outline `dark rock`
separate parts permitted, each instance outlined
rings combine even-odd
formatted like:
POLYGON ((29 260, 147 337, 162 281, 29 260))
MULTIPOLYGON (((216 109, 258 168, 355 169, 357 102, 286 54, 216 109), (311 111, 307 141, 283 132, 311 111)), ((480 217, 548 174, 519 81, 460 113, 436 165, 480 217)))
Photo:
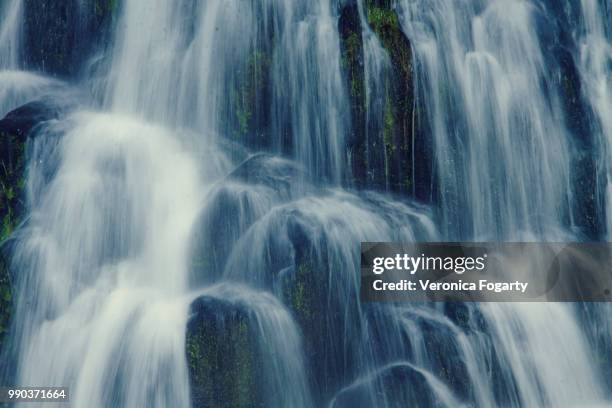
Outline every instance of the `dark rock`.
POLYGON ((596 121, 589 103, 585 100, 581 76, 575 60, 575 51, 579 46, 575 41, 575 32, 571 29, 581 17, 581 8, 579 2, 561 2, 544 0, 545 8, 538 9, 535 14, 537 31, 547 63, 548 73, 545 83, 548 92, 558 93, 566 127, 572 136, 571 181, 573 191, 572 195, 577 203, 571 208, 573 223, 586 240, 604 240, 604 210, 599 198, 598 186, 605 184, 600 171, 597 170, 597 142, 593 137, 599 130, 594 128, 596 121))
POLYGON ((257 335, 254 331, 247 311, 244 307, 217 299, 204 296, 194 301, 191 306, 191 316, 187 326, 186 350, 190 380, 192 407, 236 408, 265 406, 264 401, 263 388, 259 382, 262 364, 261 357, 256 341, 257 335))
POLYGON ((332 402, 331 407, 336 408, 368 408, 376 406, 394 407, 398 408, 418 406, 433 407, 446 406, 437 400, 430 387, 424 374, 408 363, 397 363, 385 367, 365 378, 359 379, 353 384, 347 387, 337 394, 332 402))
POLYGON ((346 80, 346 86, 349 91, 348 95, 350 100, 351 114, 351 128, 347 142, 351 152, 351 166, 354 178, 353 183, 359 186, 365 185, 367 178, 367 165, 364 161, 366 154, 365 132, 366 96, 362 29, 357 2, 350 2, 341 9, 338 24, 342 57, 341 64, 346 80))
POLYGON ((355 356, 359 355, 362 338, 361 320, 358 315, 358 298, 352 275, 353 265, 346 265, 347 259, 338 260, 338 254, 332 256, 328 253, 327 238, 321 226, 296 211, 291 213, 286 221, 287 234, 294 254, 293 264, 279 275, 280 295, 283 301, 291 311, 303 334, 306 358, 310 363, 310 380, 312 388, 317 390, 318 403, 323 405, 341 385, 346 383, 358 370, 358 362, 355 356))
POLYGON ((227 81, 227 104, 223 107, 234 116, 233 120, 227 121, 223 133, 243 143, 248 147, 260 149, 269 147, 272 141, 267 135, 269 134, 270 118, 270 110, 266 108, 269 104, 271 99, 270 92, 270 68, 272 60, 271 51, 269 47, 271 42, 262 40, 260 49, 256 47, 251 50, 246 62, 239 59, 236 63, 237 68, 233 74, 234 78, 227 81))
MULTIPOLYGON (((2 356, 2 352, 4 349, 4 344, 5 336, 8 334, 11 317, 12 307, 12 290, 11 277, 9 271, 9 265, 4 253, 5 251, 0 246, 0 356, 2 356)), ((0 363, 0 374, 3 370, 2 363, 0 363)))
POLYGON ((24 208, 24 201, 23 192, 25 185, 26 157, 26 142, 30 133, 35 126, 42 122, 58 117, 61 113, 59 108, 41 101, 35 101, 22 106, 8 113, 0 122, 0 214, 2 221, 2 227, 0 235, 0 241, 6 239, 17 225, 24 208))
POLYGON ((222 274, 227 260, 235 244, 248 228, 274 206, 300 194, 298 187, 304 185, 299 181, 305 179, 303 171, 293 162, 267 154, 255 154, 242 163, 226 178, 228 182, 222 183, 215 187, 208 197, 194 229, 190 259, 192 280, 195 285, 216 281, 222 274))
MULTIPOLYGON (((326 222, 341 224, 339 219, 321 220, 311 216, 307 198, 306 202, 277 206, 257 223, 253 225, 237 245, 224 271, 224 278, 234 281, 247 282, 252 286, 266 290, 272 287, 275 294, 290 311, 294 321, 299 325, 303 337, 308 379, 311 389, 316 390, 314 406, 323 406, 339 388, 353 378, 359 367, 357 357, 362 338, 361 334, 355 266, 341 250, 342 245, 326 234, 326 222)), ((312 206, 321 204, 313 200, 312 206)), ((341 229, 346 226, 336 225, 341 229)))
POLYGON ((195 225, 190 256, 191 264, 191 279, 192 285, 199 285, 216 281, 222 276, 225 265, 235 244, 243 234, 262 215, 262 208, 271 206, 271 197, 275 194, 269 190, 241 184, 225 183, 216 187, 211 193, 195 225))
POLYGON ((279 157, 267 154, 256 154, 247 159, 241 164, 229 175, 229 179, 241 181, 253 185, 263 185, 275 190, 282 196, 288 198, 292 193, 301 180, 306 179, 305 172, 296 163, 279 157))
POLYGON ((591 240, 601 239, 604 233, 603 228, 605 223, 601 222, 603 210, 598 208, 597 198, 599 186, 603 183, 598 179, 597 160, 596 142, 591 138, 594 133, 591 125, 593 114, 587 107, 582 95, 582 87, 580 75, 571 52, 564 47, 556 46, 552 52, 558 64, 558 72, 553 83, 561 92, 561 99, 567 127, 574 137, 573 143, 572 168, 572 184, 574 188, 574 196, 577 201, 573 208, 575 223, 579 226, 586 237, 591 240))
POLYGON ((11 252, 7 240, 23 219, 25 208, 25 183, 27 161, 26 154, 28 138, 36 126, 45 121, 58 117, 65 110, 58 105, 43 101, 35 101, 22 106, 8 113, 0 122, 0 264, 0 350, 2 346, 2 339, 9 327, 11 311, 12 296, 11 277, 9 271, 11 252))
MULTIPOLYGON (((487 322, 481 310, 472 303, 456 302, 444 303, 444 313, 470 340, 470 344, 480 344, 481 353, 486 356, 485 360, 493 391, 492 394, 499 406, 510 406, 516 403, 515 399, 518 392, 516 381, 511 370, 507 370, 508 362, 503 360, 504 353, 495 349, 496 342, 492 337, 492 329, 487 322)), ((455 391, 466 394, 468 385, 457 378, 451 378, 446 380, 455 391)), ((448 372, 447 368, 442 368, 442 373, 448 372)), ((457 337, 452 335, 447 338, 453 339, 457 337)), ((472 400, 475 395, 471 395, 472 400)))
POLYGON ((366 120, 368 111, 364 67, 364 41, 358 7, 356 1, 349 1, 341 9, 338 23, 342 50, 342 66, 345 73, 351 106, 351 118, 352 126, 348 141, 352 171, 350 183, 356 186, 407 194, 428 202, 433 201, 432 182, 431 142, 427 136, 424 110, 419 102, 414 84, 415 75, 411 45, 401 28, 398 15, 389 0, 367 0, 364 4, 364 12, 368 24, 389 56, 391 66, 384 75, 383 83, 378 91, 384 100, 379 124, 372 125, 366 120))
POLYGON ((28 68, 41 71, 56 76, 67 77, 78 74, 84 63, 97 52, 101 51, 100 47, 110 43, 112 23, 119 7, 119 0, 87 0, 79 4, 62 0, 47 2, 35 0, 24 0, 24 7, 23 58, 28 68))
POLYGON ((418 322, 427 352, 427 367, 429 371, 442 381, 460 397, 465 400, 471 396, 472 388, 469 382, 469 377, 462 353, 458 343, 455 338, 453 331, 449 328, 429 319, 419 319, 418 322))
POLYGON ((386 151, 389 187, 392 191, 408 193, 415 193, 415 178, 413 172, 413 146, 418 149, 419 140, 416 133, 414 76, 412 51, 410 42, 402 32, 397 14, 388 0, 367 0, 365 4, 368 23, 389 55, 392 65, 392 73, 387 84, 387 98, 383 121, 383 147, 386 151))

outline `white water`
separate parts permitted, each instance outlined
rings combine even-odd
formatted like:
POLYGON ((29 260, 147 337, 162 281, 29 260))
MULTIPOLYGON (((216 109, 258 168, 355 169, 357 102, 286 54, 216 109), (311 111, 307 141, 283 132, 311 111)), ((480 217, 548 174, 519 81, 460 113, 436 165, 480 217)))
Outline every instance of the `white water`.
MULTIPOLYGON (((469 312, 483 314, 489 332, 459 328, 436 307, 364 308, 358 302, 359 241, 561 239, 571 238, 570 145, 556 90, 547 88, 545 61, 533 21, 534 5, 525 1, 452 2, 448 0, 398 0, 402 27, 413 42, 418 76, 432 127, 442 203, 433 211, 369 193, 314 189, 324 179, 335 184, 343 180, 348 103, 342 76, 335 1, 323 0, 301 3, 273 0, 256 3, 209 1, 195 6, 188 0, 126 0, 118 25, 105 91, 104 112, 77 112, 62 121, 48 123, 36 139, 29 177, 30 221, 19 234, 19 245, 13 261, 19 270, 16 343, 19 348, 18 384, 70 386, 72 406, 189 407, 189 386, 184 346, 189 303, 199 294, 243 305, 254 314, 267 364, 260 374, 271 383, 269 406, 316 406, 365 385, 368 398, 381 406, 395 406, 392 397, 380 398, 379 373, 397 365, 422 374, 441 407, 472 402, 478 406, 576 406, 606 402, 606 379, 596 370, 591 347, 571 305, 470 305, 469 312), (249 59, 259 52, 271 56, 267 66, 271 79, 269 108, 271 148, 294 159, 310 176, 283 179, 289 191, 243 180, 223 179, 237 165, 215 144, 220 136, 234 140, 239 109, 229 97, 246 74, 249 59), (317 263, 324 309, 339 313, 322 317, 326 342, 317 355, 332 378, 317 390, 309 381, 309 362, 303 356, 304 334, 282 301, 282 280, 297 268, 300 233, 317 263), (215 221, 221 216, 235 231, 217 268, 194 280, 189 266, 194 234, 208 234, 210 247, 223 235, 215 221), (440 374, 431 337, 443 333, 444 358, 456 358, 473 393, 464 398, 456 395, 440 374), (491 378, 491 361, 497 361, 501 385, 491 378), (237 210, 219 215, 218 207, 237 210), (441 331, 425 331, 424 323, 441 331)), ((599 135, 606 147, 601 159, 610 175, 610 144, 609 45, 597 3, 583 0, 584 26, 581 67, 588 98, 601 123, 599 135)), ((379 136, 388 57, 370 29, 363 28, 369 136, 379 136)), ((36 97, 49 80, 14 71, 0 73, 0 114, 36 97)), ((4 17, 0 33, 12 33, 0 50, 4 67, 17 68, 18 24, 4 17)), ((14 14, 20 1, 8 2, 14 14)))
POLYGON ((0 116, 2 117, 11 110, 25 103, 38 97, 49 90, 53 86, 53 81, 32 73, 19 71, 20 63, 20 44, 22 24, 22 6, 23 0, 7 0, 0 5, 0 15, 2 19, 0 23, 0 116))
MULTIPOLYGON (((33 308, 25 298, 19 305, 18 315, 25 318, 18 376, 20 384, 70 384, 72 406, 188 406, 187 377, 184 355, 184 331, 187 308, 186 256, 191 226, 198 212, 204 181, 214 177, 214 168, 202 168, 167 129, 142 124, 127 117, 95 113, 78 113, 60 125, 65 133, 58 146, 61 162, 52 181, 47 186, 40 182, 30 190, 39 194, 33 198, 32 220, 15 259, 23 266, 19 272, 30 278, 21 280, 21 291, 38 302, 33 308)), ((38 176, 30 173, 30 179, 33 184, 38 176)))
POLYGON ((547 78, 544 59, 533 21, 534 6, 528 2, 510 1, 465 2, 460 6, 451 1, 405 1, 401 2, 402 25, 413 44, 417 59, 417 79, 425 89, 427 113, 431 122, 439 172, 443 215, 448 237, 486 239, 514 239, 524 233, 555 234, 568 210, 569 156, 568 135, 562 123, 555 119, 563 117, 555 90, 547 96, 544 88, 547 78))
POLYGON ((3 44, 0 48, 0 68, 13 68, 17 67, 19 62, 20 36, 22 8, 23 0, 9 0, 4 2, 0 6, 0 16, 2 16, 2 22, 0 22, 0 44, 3 44))
POLYGON ((23 71, 11 70, 0 70, 0 116, 4 117, 5 114, 18 107, 43 95, 52 91, 58 85, 54 80, 31 73, 23 71))
MULTIPOLYGON (((209 1, 195 5, 190 1, 156 0, 152 1, 127 1, 120 21, 114 58, 106 100, 111 109, 139 113, 150 119, 176 125, 193 127, 201 131, 235 137, 246 120, 258 112, 247 112, 240 109, 246 91, 244 83, 263 73, 259 70, 269 71, 272 85, 270 106, 262 107, 272 119, 272 143, 277 151, 285 151, 302 163, 316 176, 339 182, 343 173, 344 153, 344 135, 347 119, 346 98, 340 66, 340 48, 332 2, 328 0, 300 3, 272 0, 248 4, 238 1, 209 1), (274 49, 270 50, 271 34, 275 31, 274 49)), ((261 139, 266 135, 256 135, 261 139)))
MULTIPOLYGON (((433 130, 440 184, 445 236, 477 240, 573 240, 566 221, 573 201, 570 191, 570 137, 564 126, 559 96, 547 77, 544 55, 535 30, 536 6, 528 2, 487 1, 461 4, 444 0, 419 1, 403 0, 399 4, 402 27, 413 42, 417 63, 417 77, 425 91, 428 116, 433 130)), ((605 397, 604 387, 592 363, 591 347, 577 320, 573 306, 565 304, 482 305, 482 311, 492 330, 492 340, 495 352, 502 356, 516 386, 516 394, 510 396, 508 403, 513 406, 577 406, 601 403, 605 397)), ((497 402, 481 394, 478 406, 493 406, 497 402)), ((484 377, 473 382, 483 390, 492 387, 484 377)), ((591 7, 601 13, 593 1, 591 7)), ((600 41, 608 44, 604 36, 600 41)))

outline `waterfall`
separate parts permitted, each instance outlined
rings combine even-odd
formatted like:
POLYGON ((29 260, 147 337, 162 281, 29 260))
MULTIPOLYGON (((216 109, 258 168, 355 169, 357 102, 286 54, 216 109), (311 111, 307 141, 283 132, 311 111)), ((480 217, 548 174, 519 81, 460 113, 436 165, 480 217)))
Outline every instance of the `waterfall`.
POLYGON ((21 46, 20 41, 21 37, 23 0, 11 0, 3 2, 0 6, 0 15, 2 19, 0 23, 0 116, 3 116, 11 110, 35 98, 48 91, 54 85, 53 81, 38 75, 18 70, 20 66, 21 46))
MULTIPOLYGON (((550 70, 534 20, 540 17, 541 5, 528 2, 485 1, 456 3, 443 0, 424 1, 402 0, 398 4, 403 29, 412 40, 417 60, 417 79, 424 90, 426 109, 433 134, 440 186, 441 216, 448 228, 443 235, 471 240, 575 240, 571 211, 576 204, 571 190, 571 135, 565 125, 560 95, 555 83, 550 79, 550 70)), ((492 331, 492 346, 495 352, 510 367, 505 382, 515 389, 499 390, 495 400, 478 399, 478 405, 557 406, 600 402, 604 399, 605 389, 592 367, 589 340, 578 323, 575 309, 567 305, 546 304, 530 305, 486 305, 479 307, 492 331), (516 333, 525 336, 530 352, 526 354, 516 333), (571 364, 557 358, 568 353, 573 355, 571 364), (564 337, 564 342, 556 342, 555 332, 564 337), (559 384, 570 379, 572 383, 560 388, 559 384), (538 356, 535 361, 522 356, 538 356)), ((591 2, 599 16, 601 11, 591 2)))
MULTIPOLYGON (((109 22, 109 35, 72 66, 58 72, 27 60, 22 29, 33 1, 9 0, 0 11, 0 117, 20 106, 50 106, 54 114, 36 123, 23 146, 27 156, 23 223, 10 236, 15 307, 6 355, 11 367, 1 380, 20 386, 65 386, 70 388, 70 407, 174 407, 207 406, 330 407, 462 406, 511 407, 609 405, 612 388, 608 376, 612 327, 608 305, 558 304, 360 303, 360 242, 477 241, 576 241, 609 237, 612 226, 611 30, 605 2, 594 0, 556 7, 546 0, 311 0, 112 0, 112 16, 98 21, 109 22), (407 40, 413 83, 401 83, 412 106, 401 105, 410 121, 394 123, 397 76, 397 58, 381 35, 381 27, 407 40), (432 165, 426 203, 417 202, 417 168, 432 165), (575 63, 580 90, 570 90, 560 77, 568 70, 559 54, 575 63), (362 145, 364 179, 357 183, 350 167, 362 145), (569 100, 582 107, 588 126, 578 125, 568 109, 569 100), (581 167, 585 156, 594 158, 593 175, 581 167), (396 151, 393 132, 404 132, 396 151), (343 23, 358 27, 345 36, 343 23), (593 215, 584 203, 595 201, 593 215)), ((102 13, 99 2, 78 1, 79 33, 88 32, 87 13, 102 13)))
MULTIPOLYGON (((54 148, 37 148, 41 155, 38 161, 47 164, 30 170, 32 217, 13 261, 19 264, 19 290, 37 300, 33 307, 26 297, 17 304, 17 316, 30 322, 19 327, 22 346, 19 363, 18 380, 20 384, 48 383, 71 384, 73 406, 188 406, 188 396, 185 389, 187 372, 183 355, 186 312, 186 254, 191 227, 203 192, 200 181, 216 177, 213 168, 201 168, 177 141, 170 131, 117 115, 81 112, 45 131, 63 135, 54 148), (50 171, 55 173, 52 180, 41 179, 50 171), (48 153, 57 151, 58 164, 48 153)), ((41 137, 40 143, 50 143, 41 137)))
POLYGON ((136 112, 163 122, 190 126, 204 132, 222 134, 259 147, 271 142, 277 151, 286 152, 305 165, 316 176, 338 183, 343 175, 343 136, 348 125, 345 91, 340 68, 340 46, 331 2, 324 0, 300 4, 278 0, 268 0, 260 2, 216 1, 195 4, 190 1, 176 1, 126 1, 117 37, 117 45, 106 99, 112 108, 136 112), (248 104, 256 98, 269 103, 252 113, 248 104), (271 124, 264 128, 257 128, 264 117, 269 117, 271 124), (263 75, 270 76, 270 86, 263 87, 263 75), (264 133, 276 135, 266 142, 264 133), (151 61, 143 66, 142 61, 151 61))
POLYGON ((4 69, 17 67, 19 63, 19 57, 20 25, 23 0, 12 0, 3 2, 0 12, 3 21, 0 24, 0 44, 3 44, 0 48, 0 67, 4 69))
POLYGON ((595 114, 596 120, 593 132, 600 138, 601 148, 601 170, 604 174, 601 192, 604 198, 605 214, 607 222, 606 231, 610 234, 612 230, 612 142, 610 138, 612 134, 612 96, 611 92, 612 84, 611 74, 612 54, 612 47, 609 41, 610 23, 605 17, 605 10, 594 0, 585 0, 580 2, 581 18, 581 30, 577 40, 579 48, 578 53, 579 66, 582 80, 585 85, 585 93, 588 101, 595 114))
POLYGON ((568 191, 570 164, 568 134, 562 123, 554 118, 563 118, 555 88, 548 81, 544 57, 534 23, 535 6, 528 2, 466 2, 460 6, 450 1, 407 1, 401 2, 402 25, 413 42, 417 60, 417 76, 428 96, 425 102, 435 145, 440 184, 443 217, 449 229, 446 234, 462 239, 519 239, 526 234, 555 237, 562 228, 572 198, 568 191))
POLYGON ((376 173, 382 167, 384 171, 385 188, 389 188, 389 167, 387 149, 375 149, 385 144, 384 138, 385 116, 389 111, 389 85, 387 81, 391 80, 391 62, 389 56, 368 24, 366 13, 364 9, 363 1, 358 1, 358 8, 359 16, 362 29, 364 64, 365 100, 366 113, 365 123, 366 167, 369 182, 378 179, 376 173))

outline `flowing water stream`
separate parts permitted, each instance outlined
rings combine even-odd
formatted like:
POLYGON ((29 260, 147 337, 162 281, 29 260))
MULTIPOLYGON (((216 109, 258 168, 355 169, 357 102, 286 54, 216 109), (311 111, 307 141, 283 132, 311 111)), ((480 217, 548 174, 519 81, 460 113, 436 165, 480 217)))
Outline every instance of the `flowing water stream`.
MULTIPOLYGON (((564 91, 556 76, 560 68, 550 55, 554 46, 543 32, 565 22, 573 27, 567 47, 577 63, 598 175, 595 191, 603 238, 612 232, 612 32, 607 1, 581 0, 579 7, 542 1, 462 0, 398 0, 393 3, 401 29, 412 43, 415 83, 430 134, 437 196, 428 206, 374 191, 356 190, 348 183, 348 136, 353 125, 338 28, 339 10, 349 0, 123 0, 109 46, 96 56, 100 64, 69 84, 79 95, 67 117, 44 122, 28 146, 27 220, 15 234, 16 305, 11 341, 15 384, 70 386, 72 407, 189 407, 190 394, 184 335, 192 300, 204 296, 246 308, 265 362, 260 373, 265 389, 265 404, 270 407, 523 406, 578 407, 612 404, 611 362, 598 364, 598 344, 612 345, 612 320, 609 306, 562 304, 469 304, 457 307, 472 318, 463 325, 448 317, 450 305, 364 305, 359 302, 360 241, 572 241, 589 239, 578 218, 582 191, 573 187, 578 153, 576 130, 565 122, 564 91), (304 258, 311 262, 324 312, 316 315, 319 332, 309 334, 283 301, 284 281, 299 273, 304 258), (245 160, 264 176, 255 179, 241 176, 245 160), (243 87, 245 78, 271 84, 263 89, 243 87), (194 252, 207 260, 206 267, 193 268, 194 252), (246 132, 247 124, 267 123, 257 132, 246 132), (315 344, 316 354, 308 353, 306 344, 315 344), (254 98, 255 112, 244 108, 254 98)), ((19 57, 24 1, 4 1, 0 34, 0 115, 40 96, 56 95, 63 81, 26 70, 19 57)), ((356 2, 362 27, 367 139, 382 141, 390 57, 368 24, 368 1, 356 2)), ((389 173, 385 149, 368 152, 368 172, 389 173)))

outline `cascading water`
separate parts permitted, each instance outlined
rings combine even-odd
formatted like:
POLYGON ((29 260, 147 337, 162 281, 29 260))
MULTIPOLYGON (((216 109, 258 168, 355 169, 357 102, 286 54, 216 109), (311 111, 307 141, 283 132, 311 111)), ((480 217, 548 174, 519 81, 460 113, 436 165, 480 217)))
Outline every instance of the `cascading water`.
POLYGON ((3 2, 0 12, 3 17, 3 21, 0 25, 0 43, 3 44, 0 50, 0 67, 5 68, 15 68, 18 64, 18 55, 20 35, 20 25, 22 9, 22 0, 12 0, 3 2))
MULTIPOLYGON (((441 215, 449 227, 445 234, 462 239, 529 240, 540 239, 558 241, 575 240, 571 211, 576 204, 570 187, 571 137, 560 118, 564 117, 559 92, 549 75, 550 68, 534 20, 541 17, 542 5, 525 2, 468 2, 460 7, 449 1, 404 1, 398 2, 402 26, 413 43, 418 62, 417 77, 428 96, 426 110, 435 141, 440 183, 441 215)), ((588 341, 577 322, 575 309, 567 305, 483 305, 479 308, 491 329, 493 353, 502 356, 504 381, 514 387, 497 394, 496 403, 525 406, 571 406, 602 401, 605 391, 592 364, 588 341), (557 356, 573 354, 571 364, 557 356), (517 331, 528 340, 521 343, 517 331), (527 354, 521 344, 528 344, 529 350, 527 354), (567 340, 561 343, 555 340, 562 336, 567 340)), ((494 405, 495 401, 480 401, 478 405, 494 405)), ((591 6, 600 11, 594 1, 591 6)))
POLYGON ((0 23, 0 65, 0 115, 3 116, 11 110, 43 94, 53 87, 53 81, 35 74, 17 70, 21 67, 20 58, 20 47, 23 0, 11 0, 3 2, 0 6, 0 15, 2 19, 0 23))
POLYGON ((107 95, 108 104, 115 109, 144 112, 147 117, 200 130, 246 139, 247 143, 266 144, 262 132, 270 132, 275 136, 271 142, 277 150, 287 152, 305 165, 314 175, 338 182, 343 174, 343 137, 348 122, 344 85, 340 68, 340 46, 330 1, 299 3, 271 0, 246 4, 239 1, 194 3, 190 1, 172 2, 161 0, 156 2, 134 1, 126 2, 119 33, 107 95), (260 115, 271 116, 271 129, 261 129, 255 134, 247 134, 250 122, 261 120, 260 115), (271 104, 255 112, 250 112, 246 105, 254 98, 271 104), (271 89, 259 89, 265 75, 270 75, 271 89), (152 61, 145 68, 141 61, 152 61))
POLYGON ((32 218, 14 259, 20 266, 19 291, 30 294, 40 302, 33 308, 26 299, 18 304, 17 315, 31 322, 21 327, 22 349, 18 364, 18 383, 72 383, 72 403, 76 406, 188 406, 187 371, 182 355, 184 346, 184 328, 187 308, 185 258, 191 225, 198 211, 199 202, 204 191, 199 181, 216 177, 214 167, 201 169, 168 130, 144 124, 122 116, 94 113, 78 113, 60 125, 63 129, 48 128, 63 135, 57 147, 36 149, 43 154, 38 160, 47 165, 31 169, 30 181, 38 187, 31 189, 32 218), (38 181, 54 164, 45 153, 58 150, 59 164, 51 181, 38 181), (145 345, 138 339, 148 338, 145 345))
POLYGON ((403 26, 413 43, 417 58, 417 77, 429 96, 425 102, 435 142, 440 184, 443 218, 449 230, 444 232, 459 239, 518 239, 522 233, 555 234, 561 227, 570 206, 568 188, 570 165, 568 136, 563 124, 553 118, 562 118, 556 89, 548 81, 545 60, 534 23, 535 6, 527 2, 467 2, 462 8, 450 1, 403 1, 400 8, 403 26))
POLYGON ((375 180, 377 176, 375 172, 382 167, 384 171, 385 185, 388 189, 389 179, 388 175, 389 167, 386 149, 375 149, 384 144, 384 138, 385 114, 388 110, 387 103, 389 103, 388 96, 389 90, 386 81, 390 79, 391 61, 374 32, 369 27, 363 2, 359 0, 358 9, 360 21, 363 28, 362 35, 363 41, 364 71, 366 116, 365 121, 366 143, 367 148, 366 155, 366 170, 369 180, 375 180))
POLYGON ((601 148, 600 168, 604 174, 603 183, 600 189, 603 196, 607 226, 606 231, 610 234, 612 229, 612 142, 610 138, 612 134, 612 80, 610 75, 612 60, 612 47, 609 42, 610 22, 604 13, 604 9, 594 0, 585 0, 580 2, 581 18, 581 27, 577 38, 579 67, 582 80, 586 86, 585 93, 596 119, 593 131, 600 140, 601 148))
MULTIPOLYGON (((574 214, 580 198, 572 184, 576 151, 574 130, 565 121, 564 94, 549 53, 551 46, 540 27, 552 27, 556 12, 544 1, 397 0, 392 7, 397 20, 383 18, 377 0, 255 1, 123 0, 117 12, 113 38, 72 86, 93 96, 77 100, 64 117, 44 121, 35 128, 28 143, 27 220, 12 236, 16 307, 8 354, 13 362, 5 381, 23 386, 68 386, 73 407, 186 407, 190 404, 281 407, 508 406, 579 406, 610 403, 612 385, 602 372, 610 366, 596 363, 597 345, 610 345, 612 334, 608 307, 553 304, 360 304, 359 299, 359 242, 364 241, 512 240, 578 240, 589 234, 574 214), (390 190, 389 98, 393 59, 369 24, 397 24, 412 44, 417 107, 430 132, 436 191, 431 207, 348 186, 349 135, 355 128, 349 107, 354 90, 345 78, 347 60, 338 26, 342 7, 356 6, 363 60, 366 187, 381 179, 390 190), (194 340, 192 330, 206 340, 207 359, 217 350, 230 350, 239 370, 190 366, 203 345, 194 340), (222 383, 236 381, 234 396, 206 379, 212 377, 222 383), (253 386, 258 395, 242 397, 253 386)), ((578 28, 572 35, 584 97, 596 122, 591 131, 597 141, 598 195, 611 232, 611 174, 610 29, 602 2, 581 0, 578 28)), ((0 114, 66 86, 57 80, 22 71, 20 23, 26 2, 6 1, 0 31, 0 104, 0 114)))

